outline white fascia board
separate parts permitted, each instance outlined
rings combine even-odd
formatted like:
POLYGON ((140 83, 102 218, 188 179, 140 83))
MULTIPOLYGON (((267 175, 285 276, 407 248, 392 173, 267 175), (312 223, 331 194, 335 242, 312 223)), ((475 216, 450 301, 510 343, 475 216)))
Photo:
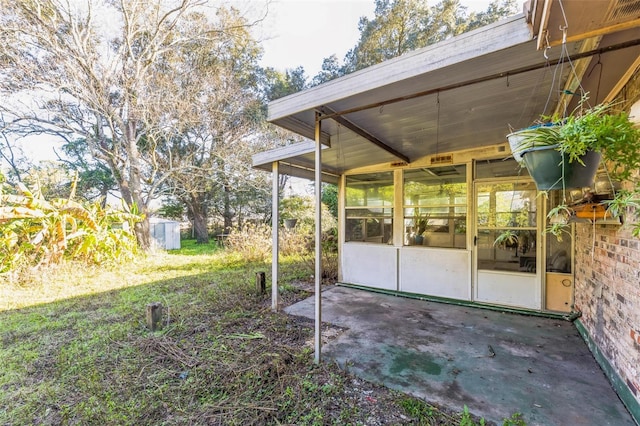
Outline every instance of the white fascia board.
POLYGON ((314 87, 270 102, 268 110, 268 121, 273 122, 300 112, 310 110, 352 96, 462 62, 531 41, 531 32, 523 14, 519 14, 512 17, 406 54, 314 87))
POLYGON ((281 147, 276 148, 266 151, 257 153, 252 156, 253 167, 257 167, 263 165, 271 164, 274 162, 284 160, 303 155, 315 152, 315 141, 311 140, 304 141, 281 147))

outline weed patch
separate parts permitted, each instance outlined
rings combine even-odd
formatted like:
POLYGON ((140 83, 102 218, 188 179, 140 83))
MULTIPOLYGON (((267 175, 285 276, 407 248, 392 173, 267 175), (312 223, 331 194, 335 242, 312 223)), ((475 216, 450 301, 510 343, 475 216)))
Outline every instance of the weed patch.
MULTIPOLYGON (((270 295, 256 295, 254 286, 255 272, 266 268, 262 263, 237 263, 224 258, 224 251, 210 254, 148 256, 136 264, 100 274, 90 270, 70 276, 50 276, 53 289, 63 289, 62 282, 68 282, 62 293, 48 294, 44 284, 25 289, 50 302, 14 309, 5 307, 19 304, 15 299, 6 303, 0 321, 0 424, 108 424, 129 425, 152 424, 214 424, 237 425, 290 424, 304 425, 359 424, 460 424, 463 414, 448 413, 417 400, 349 375, 332 364, 314 364, 307 342, 313 338, 313 321, 270 311, 270 295), (147 303, 161 301, 164 310, 161 330, 152 332, 146 328, 144 312, 147 303), (79 289, 90 290, 88 295, 81 295, 79 289)), ((286 304, 308 296, 294 285, 284 285, 281 295, 286 304)), ((297 277, 300 265, 294 262, 283 262, 283 275, 297 277)))

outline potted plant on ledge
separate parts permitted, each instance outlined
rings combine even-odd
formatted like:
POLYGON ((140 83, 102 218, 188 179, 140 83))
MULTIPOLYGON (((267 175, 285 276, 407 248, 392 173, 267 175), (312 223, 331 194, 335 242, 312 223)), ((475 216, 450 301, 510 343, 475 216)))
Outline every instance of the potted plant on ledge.
POLYGON ((414 220, 414 226, 413 224, 415 235, 414 234, 415 245, 423 245, 424 243, 426 231, 429 224, 430 217, 429 213, 421 214, 418 208, 415 208, 413 222, 414 220))

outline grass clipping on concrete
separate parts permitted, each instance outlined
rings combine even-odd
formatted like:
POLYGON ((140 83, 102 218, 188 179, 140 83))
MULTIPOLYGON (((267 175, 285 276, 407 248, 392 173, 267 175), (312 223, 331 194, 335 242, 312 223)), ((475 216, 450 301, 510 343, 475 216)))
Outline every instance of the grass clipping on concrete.
MULTIPOLYGON (((256 425, 261 424, 460 424, 466 414, 450 415, 421 401, 353 377, 331 364, 313 365, 309 343, 313 337, 312 322, 270 311, 270 295, 257 295, 254 286, 255 272, 269 268, 263 264, 245 264, 218 252, 213 254, 170 255, 160 254, 111 271, 88 270, 49 274, 46 281, 34 283, 32 288, 5 289, 4 298, 31 296, 42 303, 28 308, 28 301, 4 300, 0 321, 0 424, 203 424, 256 425), (163 303, 163 327, 152 333, 145 325, 145 306, 153 302, 163 303), (78 288, 94 294, 80 296, 78 288), (57 294, 47 296, 48 287, 57 294)), ((308 295, 284 284, 283 300, 294 301, 308 295)), ((308 274, 293 263, 284 265, 282 274, 291 278, 308 274)))

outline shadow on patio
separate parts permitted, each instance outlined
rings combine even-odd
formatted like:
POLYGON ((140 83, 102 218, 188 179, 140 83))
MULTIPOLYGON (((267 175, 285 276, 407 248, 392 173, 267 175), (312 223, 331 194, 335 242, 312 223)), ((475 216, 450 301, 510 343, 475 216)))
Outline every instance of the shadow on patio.
MULTIPOLYGON (((323 360, 334 360, 358 376, 425 399, 430 402, 460 411, 465 403, 473 413, 497 423, 519 411, 528 425, 635 425, 575 328, 571 323, 560 320, 505 313, 475 308, 416 300, 335 286, 323 292, 323 321, 349 329, 323 347, 323 360)), ((314 297, 286 308, 289 314, 314 318, 314 297)))

